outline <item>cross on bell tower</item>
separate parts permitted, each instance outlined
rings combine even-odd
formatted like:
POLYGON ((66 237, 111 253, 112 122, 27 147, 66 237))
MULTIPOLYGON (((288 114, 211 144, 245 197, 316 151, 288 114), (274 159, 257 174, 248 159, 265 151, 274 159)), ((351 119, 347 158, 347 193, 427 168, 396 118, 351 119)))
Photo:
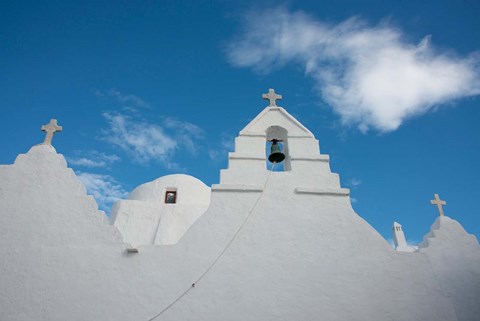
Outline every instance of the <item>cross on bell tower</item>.
POLYGON ((45 140, 43 144, 46 145, 51 145, 51 143, 54 133, 62 131, 62 126, 59 126, 56 119, 51 119, 49 123, 45 125, 42 125, 41 130, 47 133, 46 134, 45 140))
POLYGON ((274 89, 269 89, 269 90, 268 94, 263 94, 262 97, 264 99, 268 99, 269 101, 269 107, 277 106, 276 105, 276 101, 277 99, 280 100, 282 99, 282 96, 275 93, 274 89))
POLYGON ((440 216, 444 216, 443 210, 442 206, 447 204, 446 203, 446 202, 440 199, 438 194, 434 194, 434 200, 431 200, 431 204, 436 205, 438 209, 439 213, 440 216))

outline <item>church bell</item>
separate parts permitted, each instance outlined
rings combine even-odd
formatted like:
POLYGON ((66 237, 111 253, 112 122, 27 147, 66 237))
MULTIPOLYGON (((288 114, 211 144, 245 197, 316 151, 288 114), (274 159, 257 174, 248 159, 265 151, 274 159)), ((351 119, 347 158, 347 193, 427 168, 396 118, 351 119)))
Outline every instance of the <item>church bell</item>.
POLYGON ((280 140, 274 139, 270 142, 272 142, 271 148, 271 152, 268 158, 268 160, 272 163, 278 163, 282 162, 285 158, 285 154, 283 153, 282 152, 280 146, 278 145, 278 141, 280 140))

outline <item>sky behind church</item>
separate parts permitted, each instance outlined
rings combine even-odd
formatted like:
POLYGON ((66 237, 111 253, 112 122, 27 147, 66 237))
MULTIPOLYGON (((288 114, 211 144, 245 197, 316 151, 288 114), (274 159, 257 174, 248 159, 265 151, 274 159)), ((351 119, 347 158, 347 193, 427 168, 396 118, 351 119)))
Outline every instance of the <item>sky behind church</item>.
POLYGON ((439 212, 429 203, 435 192, 448 202, 444 213, 461 222, 467 231, 480 237, 479 183, 480 145, 480 56, 479 49, 480 29, 478 1, 340 1, 333 2, 309 1, 274 2, 244 1, 111 1, 1 1, 0 6, 0 125, 2 129, 0 164, 11 164, 17 155, 45 139, 39 127, 55 117, 64 129, 52 141, 106 212, 115 199, 124 198, 138 185, 172 173, 188 173, 210 185, 219 182, 219 170, 227 167, 227 158, 238 132, 268 104, 260 96, 272 87, 284 97, 277 105, 283 106, 319 139, 322 154, 330 154, 332 171, 340 174, 342 186, 350 188, 354 209, 388 240, 394 219, 403 225, 408 240, 416 244, 426 233, 439 212))

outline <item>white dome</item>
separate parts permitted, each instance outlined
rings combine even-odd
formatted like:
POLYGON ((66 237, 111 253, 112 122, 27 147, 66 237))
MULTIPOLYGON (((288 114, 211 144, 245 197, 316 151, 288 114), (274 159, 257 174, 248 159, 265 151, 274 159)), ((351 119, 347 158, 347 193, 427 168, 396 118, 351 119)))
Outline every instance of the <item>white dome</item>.
POLYGON ((140 185, 131 192, 128 198, 129 200, 133 200, 156 203, 165 203, 165 193, 168 191, 176 191, 176 203, 185 205, 190 204, 209 204, 210 200, 210 188, 201 181, 193 176, 182 174, 175 174, 161 177, 153 181, 140 185))

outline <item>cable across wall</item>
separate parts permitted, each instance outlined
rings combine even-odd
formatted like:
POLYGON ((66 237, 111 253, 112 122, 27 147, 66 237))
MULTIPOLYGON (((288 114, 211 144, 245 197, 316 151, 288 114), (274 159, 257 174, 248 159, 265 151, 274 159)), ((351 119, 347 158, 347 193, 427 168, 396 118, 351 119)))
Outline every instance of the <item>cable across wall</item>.
POLYGON ((269 180, 272 172, 274 171, 275 163, 272 163, 272 166, 266 179, 261 193, 255 202, 240 226, 238 228, 234 235, 215 259, 210 265, 191 285, 174 300, 162 310, 154 316, 147 321, 152 321, 156 319, 162 315, 172 307, 192 290, 193 290, 196 286, 210 271, 218 262, 220 260, 236 239, 243 228, 254 211, 259 202, 263 195, 269 180))

